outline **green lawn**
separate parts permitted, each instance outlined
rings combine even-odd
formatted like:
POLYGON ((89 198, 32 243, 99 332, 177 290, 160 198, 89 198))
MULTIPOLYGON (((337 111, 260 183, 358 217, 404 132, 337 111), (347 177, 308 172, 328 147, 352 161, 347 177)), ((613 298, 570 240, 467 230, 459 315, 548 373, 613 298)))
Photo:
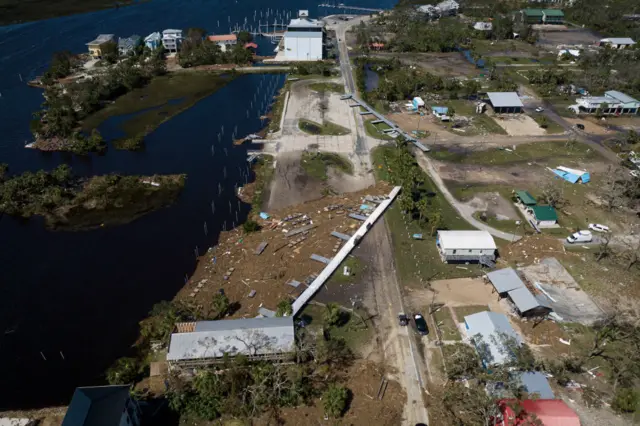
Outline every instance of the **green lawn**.
POLYGON ((323 181, 327 179, 327 168, 332 167, 346 174, 353 174, 353 164, 346 158, 336 153, 318 152, 320 153, 304 152, 301 159, 303 168, 307 175, 323 181))
POLYGON ((454 307, 453 309, 459 321, 464 322, 464 317, 470 315, 480 312, 487 311, 491 311, 487 305, 468 305, 466 306, 462 306, 454 307))
POLYGON ((454 162, 466 164, 493 165, 506 165, 521 162, 544 161, 546 165, 553 167, 559 165, 565 160, 569 159, 579 161, 600 159, 600 155, 584 144, 578 143, 568 143, 568 141, 558 140, 560 141, 550 141, 530 143, 517 145, 515 151, 508 151, 502 148, 477 151, 465 152, 460 151, 432 150, 430 155, 437 160, 454 162))
POLYGON ((314 135, 337 136, 349 134, 350 130, 329 121, 325 121, 325 122, 321 124, 313 121, 304 119, 300 119, 298 125, 301 130, 307 133, 314 135))
POLYGON ((555 134, 564 133, 564 129, 561 125, 554 121, 550 119, 544 115, 538 113, 532 117, 540 127, 544 128, 547 134, 555 134))
POLYGON ((309 85, 309 89, 319 92, 332 92, 340 94, 344 94, 344 87, 342 84, 327 82, 319 82, 317 83, 313 83, 309 85))
POLYGON ((524 218, 520 217, 518 220, 522 223, 519 225, 517 225, 515 220, 499 220, 494 216, 489 216, 488 214, 486 220, 481 219, 481 212, 475 212, 473 216, 480 221, 485 223, 492 227, 506 232, 518 234, 522 234, 526 231, 533 231, 524 218))
MULTIPOLYGON (((346 320, 345 324, 331 329, 331 335, 335 337, 340 337, 344 339, 349 347, 355 352, 358 352, 361 347, 372 339, 374 331, 370 324, 365 325, 359 316, 352 313, 346 310, 342 310, 343 314, 346 320)), ((320 331, 323 325, 323 315, 326 307, 315 304, 307 304, 298 316, 301 317, 306 317, 311 320, 308 328, 315 330, 320 331)), ((368 316, 362 312, 358 312, 359 315, 363 315, 368 316)))
POLYGON ((442 334, 442 340, 454 340, 458 341, 461 340, 461 337, 457 327, 451 315, 450 309, 445 306, 436 311, 433 315, 437 324, 439 324, 439 328, 442 334))
MULTIPOLYGON (((392 237, 392 241, 399 277, 403 285, 418 285, 423 281, 436 278, 438 279, 477 276, 481 270, 478 265, 469 265, 465 270, 442 262, 435 244, 435 236, 430 235, 432 230, 420 226, 417 221, 411 220, 403 215, 398 204, 394 203, 384 216, 392 237), (423 234, 423 240, 416 240, 412 238, 412 234, 423 234)), ((462 219, 437 189, 431 180, 416 164, 417 172, 423 176, 426 181, 422 192, 430 192, 434 194, 430 199, 431 207, 440 212, 442 219, 441 229, 475 229, 468 223, 462 219)), ((395 171, 390 169, 386 163, 386 157, 393 154, 394 146, 383 146, 375 149, 372 154, 376 176, 379 180, 389 180, 395 171)))
POLYGON ((192 106, 200 100, 210 95, 230 81, 232 77, 205 72, 190 72, 188 73, 176 73, 154 78, 147 86, 132 91, 120 97, 116 101, 86 118, 82 123, 84 131, 99 127, 101 123, 111 117, 134 114, 120 125, 128 137, 147 134, 169 119, 192 106))
MULTIPOLYGON (((516 52, 528 52, 534 55, 539 52, 539 49, 535 46, 520 40, 481 40, 477 39, 473 41, 473 51, 480 54, 503 52, 507 52, 511 51, 516 52)), ((499 56, 495 57, 491 57, 491 59, 500 58, 499 56)), ((525 57, 520 59, 524 61, 525 57)))
POLYGON ((340 265, 332 276, 330 277, 329 282, 332 283, 353 283, 359 276, 363 271, 365 267, 360 260, 352 255, 349 255, 340 265), (350 270, 350 276, 345 276, 343 272, 346 265, 350 270))
POLYGON ((264 201, 263 198, 265 188, 267 188, 273 177, 275 172, 274 165, 274 158, 270 155, 261 155, 253 167, 256 178, 255 179, 255 187, 252 202, 252 213, 257 214, 261 211, 262 205, 264 201))
POLYGON ((364 120, 364 124, 367 135, 374 138, 382 140, 392 140, 393 138, 387 134, 382 131, 391 128, 385 123, 373 124, 372 121, 374 120, 364 120))

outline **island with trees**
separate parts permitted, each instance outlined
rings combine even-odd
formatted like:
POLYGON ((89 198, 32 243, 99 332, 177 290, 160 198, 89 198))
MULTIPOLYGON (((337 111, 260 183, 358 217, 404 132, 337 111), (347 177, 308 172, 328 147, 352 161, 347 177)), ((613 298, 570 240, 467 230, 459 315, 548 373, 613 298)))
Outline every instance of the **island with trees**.
POLYGON ((44 217, 47 228, 62 230, 85 230, 131 222, 145 214, 171 204, 179 195, 185 183, 186 175, 127 176, 111 174, 86 178, 74 176, 70 167, 64 164, 50 171, 25 172, 19 175, 9 175, 7 165, 0 165, 0 212, 12 216, 26 218, 37 216, 44 217))

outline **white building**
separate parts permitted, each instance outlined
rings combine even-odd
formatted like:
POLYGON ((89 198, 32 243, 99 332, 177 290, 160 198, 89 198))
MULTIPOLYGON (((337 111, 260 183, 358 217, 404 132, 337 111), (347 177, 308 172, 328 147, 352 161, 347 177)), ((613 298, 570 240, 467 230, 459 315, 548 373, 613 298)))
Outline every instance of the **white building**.
POLYGON ((257 318, 180 323, 176 324, 177 332, 172 334, 167 359, 170 365, 189 368, 194 367, 212 365, 223 362, 225 358, 225 354, 230 357, 242 354, 251 360, 287 360, 295 349, 295 336, 293 318, 289 317, 257 318))
POLYGON ((177 52, 179 49, 183 39, 182 30, 178 29, 167 29, 162 32, 162 42, 165 49, 170 52, 177 52))
POLYGON ((599 112, 604 115, 637 114, 640 109, 640 101, 625 94, 618 91, 613 90, 605 92, 604 96, 590 96, 578 98, 575 105, 568 107, 578 114, 583 113, 589 114, 599 112))
POLYGON ((630 38, 626 37, 620 38, 606 38, 599 41, 599 46, 608 46, 612 48, 621 49, 632 46, 637 43, 630 38))
POLYGON ((473 261, 478 262, 484 259, 491 261, 495 261, 497 247, 491 235, 486 231, 442 231, 438 231, 436 243, 443 262, 456 261, 473 261))
POLYGON ((482 31, 491 31, 493 27, 492 26, 492 22, 476 22, 473 27, 475 29, 473 30, 482 31))
POLYGON ((440 16, 453 16, 458 14, 459 8, 459 3, 454 0, 446 0, 437 4, 436 7, 440 13, 440 16))
POLYGON ((323 59, 324 24, 321 21, 308 19, 308 11, 304 10, 300 10, 298 19, 292 19, 284 35, 284 52, 286 61, 317 61, 323 59))
POLYGON ((209 41, 215 43, 220 47, 223 52, 234 47, 237 43, 237 34, 226 34, 224 35, 214 35, 208 36, 209 41))

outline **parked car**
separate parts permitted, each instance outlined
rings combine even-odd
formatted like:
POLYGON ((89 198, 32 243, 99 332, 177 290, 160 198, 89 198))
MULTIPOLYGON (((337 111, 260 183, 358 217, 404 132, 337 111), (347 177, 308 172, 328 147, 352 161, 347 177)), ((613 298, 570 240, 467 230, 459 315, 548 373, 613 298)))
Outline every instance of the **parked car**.
POLYGON ((578 129, 581 130, 585 130, 585 126, 583 124, 579 123, 578 123, 574 126, 578 129))
POLYGON ((600 224, 594 224, 592 223, 588 225, 588 228, 594 231, 601 232, 610 232, 610 228, 607 226, 600 224))
POLYGON ((582 230, 575 233, 567 237, 566 241, 570 243, 583 242, 591 242, 593 238, 591 232, 586 230, 582 230))
POLYGON ((534 110, 539 113, 540 113, 544 111, 545 110, 541 107, 538 107, 534 110))
POLYGON ((426 321, 422 315, 418 313, 417 313, 413 315, 416 328, 419 334, 423 335, 427 335, 429 331, 428 332, 428 327, 426 321))

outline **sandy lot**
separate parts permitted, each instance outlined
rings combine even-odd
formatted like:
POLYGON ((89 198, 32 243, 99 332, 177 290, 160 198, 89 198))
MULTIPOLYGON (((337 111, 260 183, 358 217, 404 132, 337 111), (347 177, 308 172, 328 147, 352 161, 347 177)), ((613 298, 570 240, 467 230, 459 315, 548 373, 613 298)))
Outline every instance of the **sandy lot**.
POLYGON ((406 53, 384 52, 372 52, 370 56, 388 59, 397 58, 403 63, 420 67, 435 75, 451 77, 462 76, 475 76, 481 73, 481 70, 477 68, 464 58, 461 53, 406 53))
POLYGON ((278 155, 275 174, 270 187, 269 198, 267 205, 268 212, 308 201, 322 197, 322 191, 325 186, 323 182, 319 180, 308 176, 301 165, 301 152, 289 152, 278 155))
POLYGON ((519 115, 499 116, 494 116, 494 121, 504 129, 510 136, 535 136, 546 135, 546 131, 537 124, 532 118, 525 114, 517 114, 519 115))
POLYGON ((520 216, 514 207, 513 203, 506 199, 496 192, 488 192, 486 193, 479 193, 474 196, 475 197, 466 203, 466 204, 478 211, 486 211, 489 216, 495 217, 500 220, 519 220, 520 216))
POLYGON ((555 49, 559 45, 582 45, 586 47, 595 43, 601 38, 591 31, 587 29, 567 29, 564 26, 560 27, 545 25, 547 26, 540 26, 545 28, 545 31, 540 31, 537 45, 544 48, 555 49), (550 31, 554 29, 557 31, 550 31))

